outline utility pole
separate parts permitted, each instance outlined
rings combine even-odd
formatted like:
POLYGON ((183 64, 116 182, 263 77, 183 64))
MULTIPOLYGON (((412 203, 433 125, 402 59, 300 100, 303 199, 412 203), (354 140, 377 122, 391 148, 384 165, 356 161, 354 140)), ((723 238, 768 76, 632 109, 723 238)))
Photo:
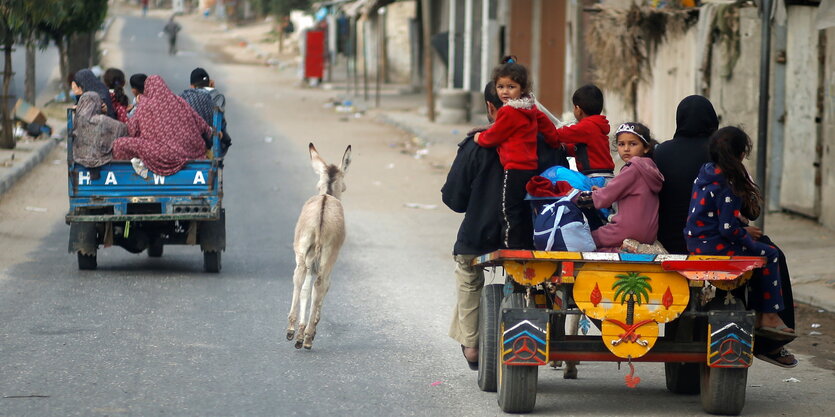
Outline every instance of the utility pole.
POLYGON ((764 220, 767 210, 766 185, 766 166, 768 122, 768 113, 771 45, 771 16, 772 0, 762 0, 761 47, 759 94, 756 168, 756 180, 759 184, 763 200, 763 209, 761 214, 755 222, 756 226, 764 231, 764 220))

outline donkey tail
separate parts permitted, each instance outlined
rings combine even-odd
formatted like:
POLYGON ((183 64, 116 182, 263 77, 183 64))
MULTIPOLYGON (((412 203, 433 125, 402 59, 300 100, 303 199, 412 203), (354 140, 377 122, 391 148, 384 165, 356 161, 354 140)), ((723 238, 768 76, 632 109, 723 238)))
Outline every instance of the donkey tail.
POLYGON ((323 218, 324 208, 327 200, 326 196, 321 196, 321 205, 318 211, 318 215, 313 224, 311 224, 311 234, 309 244, 305 256, 305 263, 308 270, 312 272, 313 275, 318 277, 321 269, 322 247, 323 244, 322 239, 323 230, 322 229, 324 217, 323 218))

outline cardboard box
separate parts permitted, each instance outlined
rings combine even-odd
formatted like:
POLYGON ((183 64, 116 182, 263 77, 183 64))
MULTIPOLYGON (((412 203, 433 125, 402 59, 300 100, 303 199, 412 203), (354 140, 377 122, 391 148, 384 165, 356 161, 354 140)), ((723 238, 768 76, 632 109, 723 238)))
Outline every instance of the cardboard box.
POLYGON ((17 100, 14 109, 15 118, 21 120, 27 124, 36 123, 43 125, 46 124, 47 119, 41 110, 25 101, 22 98, 17 100))

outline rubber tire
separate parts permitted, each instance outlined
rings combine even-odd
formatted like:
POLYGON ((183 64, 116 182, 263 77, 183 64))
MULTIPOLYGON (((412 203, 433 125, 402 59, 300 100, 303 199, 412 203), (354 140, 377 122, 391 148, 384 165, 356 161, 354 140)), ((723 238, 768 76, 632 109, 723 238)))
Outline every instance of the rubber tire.
POLYGON ((221 268, 221 251, 203 251, 203 268, 204 272, 215 273, 220 272, 221 268))
MULTIPOLYGON (((497 356, 499 367, 498 384, 497 388, 498 394, 498 404, 502 411, 509 413, 527 413, 533 411, 536 400, 539 366, 507 366, 501 362, 501 358, 497 356)), ((512 293, 505 301, 502 306, 508 308, 524 308, 524 293, 512 293)))
POLYGON ((497 387, 498 339, 499 324, 503 294, 503 284, 491 284, 483 287, 480 301, 478 321, 479 337, 479 354, 478 385, 481 390, 487 392, 496 392, 497 387))
POLYGON ((700 363, 684 363, 677 362, 673 363, 665 363, 666 386, 669 392, 679 394, 692 395, 699 394, 700 390, 700 363))
POLYGON ((712 368, 700 363, 701 402, 704 411, 712 414, 725 415, 739 415, 745 404, 748 368, 712 368))
POLYGON ((154 258, 158 258, 162 256, 164 251, 164 245, 161 243, 156 241, 152 241, 150 245, 148 246, 147 251, 148 256, 154 258))
MULTIPOLYGON (((700 382, 702 407, 707 413, 722 415, 739 415, 744 407, 746 392, 748 368, 712 368, 703 363, 700 366, 700 382)), ((735 297, 736 303, 726 306, 723 301, 715 299, 705 307, 708 311, 712 309, 742 311, 746 309, 739 297, 735 297)))
POLYGON ((91 255, 87 255, 83 254, 79 251, 77 254, 78 270, 93 270, 97 269, 97 256, 95 252, 91 255))

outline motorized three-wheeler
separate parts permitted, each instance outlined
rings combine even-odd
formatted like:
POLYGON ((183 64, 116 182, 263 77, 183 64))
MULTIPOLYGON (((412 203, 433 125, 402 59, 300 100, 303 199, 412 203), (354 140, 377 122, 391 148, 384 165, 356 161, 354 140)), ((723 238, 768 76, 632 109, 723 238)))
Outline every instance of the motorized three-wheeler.
POLYGON ((133 253, 147 251, 148 257, 161 257, 165 245, 199 245, 203 255, 203 269, 207 272, 219 272, 221 268, 221 254, 225 249, 225 210, 222 205, 223 191, 223 155, 219 134, 223 120, 222 108, 216 106, 213 117, 212 147, 206 158, 188 161, 180 171, 165 177, 151 172, 137 172, 131 162, 114 160, 96 169, 90 169, 74 162, 72 153, 73 133, 73 110, 69 108, 67 116, 67 145, 69 209, 65 219, 70 228, 68 251, 77 254, 78 268, 84 270, 97 269, 97 249, 118 245, 133 253))
POLYGON ((517 250, 499 250, 476 258, 472 264, 477 267, 498 267, 504 269, 506 283, 487 285, 483 288, 479 318, 479 360, 478 385, 483 391, 498 391, 498 404, 504 412, 531 412, 536 404, 538 368, 557 361, 607 361, 627 364, 630 371, 624 377, 627 386, 634 387, 639 383, 635 364, 642 362, 664 362, 667 390, 677 393, 700 393, 703 410, 716 414, 738 415, 744 407, 748 367, 753 363, 754 315, 731 290, 744 285, 754 270, 765 263, 762 257, 677 255, 517 250), (566 327, 566 317, 577 315, 577 328, 566 327), (708 291, 717 294, 710 299, 708 291))

